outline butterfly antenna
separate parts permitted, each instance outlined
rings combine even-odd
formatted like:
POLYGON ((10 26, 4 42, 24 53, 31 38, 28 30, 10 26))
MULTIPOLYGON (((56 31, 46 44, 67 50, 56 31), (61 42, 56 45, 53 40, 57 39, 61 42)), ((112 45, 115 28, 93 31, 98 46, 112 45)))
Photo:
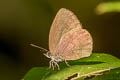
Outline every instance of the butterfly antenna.
POLYGON ((48 50, 39 46, 33 44, 29 44, 32 46, 38 48, 47 52, 48 52, 48 50))

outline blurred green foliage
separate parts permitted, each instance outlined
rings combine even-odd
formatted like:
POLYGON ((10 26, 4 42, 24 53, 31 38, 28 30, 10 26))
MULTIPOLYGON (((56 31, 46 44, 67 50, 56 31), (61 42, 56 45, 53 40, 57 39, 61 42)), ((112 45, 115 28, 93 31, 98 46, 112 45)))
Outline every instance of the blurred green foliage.
POLYGON ((101 14, 111 12, 120 12, 120 2, 118 1, 114 2, 114 1, 110 2, 107 2, 101 3, 97 6, 96 11, 97 14, 101 14))

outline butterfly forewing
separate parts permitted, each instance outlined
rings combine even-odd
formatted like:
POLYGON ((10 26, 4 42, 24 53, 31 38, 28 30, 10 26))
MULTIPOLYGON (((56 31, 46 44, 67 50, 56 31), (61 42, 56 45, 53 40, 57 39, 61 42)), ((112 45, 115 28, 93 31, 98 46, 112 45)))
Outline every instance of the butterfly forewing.
POLYGON ((61 8, 56 15, 56 16, 52 24, 49 35, 49 47, 51 54, 52 56, 53 54, 53 56, 57 54, 56 51, 56 47, 60 41, 62 36, 71 30, 76 27, 82 28, 79 21, 75 15, 70 11, 66 9, 62 8, 61 8))

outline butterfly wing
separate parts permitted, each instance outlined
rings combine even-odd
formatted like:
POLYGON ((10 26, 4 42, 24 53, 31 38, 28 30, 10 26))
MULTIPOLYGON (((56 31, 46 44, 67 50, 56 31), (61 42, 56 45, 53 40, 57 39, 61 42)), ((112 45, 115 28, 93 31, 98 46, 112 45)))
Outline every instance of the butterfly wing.
POLYGON ((64 8, 61 8, 56 15, 56 16, 52 24, 49 35, 49 47, 51 54, 51 55, 55 55, 56 53, 55 54, 56 48, 56 47, 58 44, 60 40, 63 35, 64 34, 71 30, 72 29, 76 27, 82 28, 79 21, 75 15, 70 11, 64 8))
POLYGON ((81 58, 90 56, 91 52, 92 54, 93 43, 92 38, 90 34, 87 30, 79 28, 80 27, 75 27, 77 28, 74 28, 68 32, 64 34, 61 38, 59 43, 56 48, 56 53, 63 57, 63 59, 68 60, 74 60, 79 59, 81 58))

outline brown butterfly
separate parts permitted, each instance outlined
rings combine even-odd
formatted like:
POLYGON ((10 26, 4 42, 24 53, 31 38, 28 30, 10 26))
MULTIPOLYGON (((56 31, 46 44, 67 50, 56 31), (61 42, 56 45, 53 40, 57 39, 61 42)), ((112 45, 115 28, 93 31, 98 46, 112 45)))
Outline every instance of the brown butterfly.
POLYGON ((93 47, 93 43, 92 38, 89 32, 85 29, 83 29, 79 21, 75 15, 74 14, 74 13, 67 9, 63 8, 61 8, 56 15, 56 16, 52 24, 49 35, 49 47, 50 51, 49 51, 45 49, 40 47, 33 44, 30 45, 41 49, 42 49, 47 52, 44 55, 49 58, 51 59, 49 68, 53 67, 53 70, 56 65, 58 67, 58 71, 60 69, 58 63, 58 62, 65 61, 65 62, 69 67, 69 65, 66 60, 76 60, 81 58, 90 56, 90 55, 92 52, 93 47))

